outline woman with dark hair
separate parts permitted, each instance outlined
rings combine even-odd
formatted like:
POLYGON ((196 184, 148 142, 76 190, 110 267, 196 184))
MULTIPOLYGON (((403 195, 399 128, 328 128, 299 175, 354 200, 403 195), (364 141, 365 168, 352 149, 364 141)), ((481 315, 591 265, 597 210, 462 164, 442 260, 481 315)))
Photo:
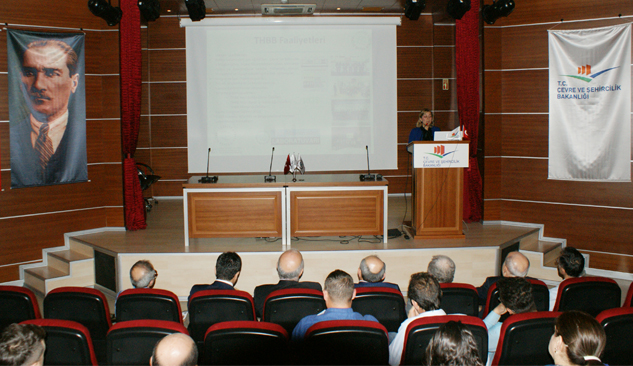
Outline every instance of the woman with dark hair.
POLYGON ((440 327, 436 332, 426 349, 426 365, 440 365, 459 366, 463 365, 476 366, 483 366, 473 334, 460 322, 450 321, 440 327))
POLYGON ((557 319, 555 326, 555 332, 551 337, 548 349, 556 365, 603 365, 600 358, 606 343, 606 335, 602 326, 590 315, 580 311, 573 310, 562 313, 557 319))
POLYGON ((434 126, 434 115, 430 110, 425 108, 420 112, 418 121, 416 123, 416 127, 411 130, 409 137, 409 143, 413 141, 433 141, 435 132, 440 130, 439 128, 434 126))

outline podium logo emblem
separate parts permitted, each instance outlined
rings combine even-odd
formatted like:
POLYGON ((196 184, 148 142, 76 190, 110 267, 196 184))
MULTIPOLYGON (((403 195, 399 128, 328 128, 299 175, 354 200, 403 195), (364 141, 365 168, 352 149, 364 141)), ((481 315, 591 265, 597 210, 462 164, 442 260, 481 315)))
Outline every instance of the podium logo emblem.
POLYGON ((441 159, 450 154, 454 153, 454 151, 445 152, 445 145, 439 145, 434 147, 434 152, 432 153, 428 153, 426 154, 431 155, 441 159))

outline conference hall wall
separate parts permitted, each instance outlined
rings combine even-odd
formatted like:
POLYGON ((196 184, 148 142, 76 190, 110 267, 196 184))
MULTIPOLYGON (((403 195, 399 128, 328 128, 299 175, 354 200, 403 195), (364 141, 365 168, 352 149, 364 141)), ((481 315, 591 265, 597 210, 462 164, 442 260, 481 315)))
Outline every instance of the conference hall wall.
POLYGON ((553 28, 559 30, 601 27, 633 21, 633 3, 629 0, 606 0, 599 3, 588 0, 533 0, 518 2, 514 11, 508 18, 499 19, 494 26, 484 25, 484 134, 484 219, 544 224, 544 236, 567 239, 567 244, 590 254, 590 267, 633 273, 633 183, 594 183, 548 180, 548 47, 547 30, 553 28))
MULTIPOLYGON (((143 101, 137 161, 149 164, 162 179, 145 193, 156 196, 182 196, 182 183, 189 178, 187 162, 187 123, 185 49, 185 30, 179 26, 179 19, 175 16, 162 16, 155 22, 151 22, 142 30, 143 40, 143 101)), ((403 18, 401 26, 397 27, 398 151, 398 170, 379 171, 390 181, 389 193, 410 192, 409 169, 409 157, 405 150, 409 132, 414 127, 421 109, 430 108, 436 111, 436 125, 445 130, 452 129, 458 126, 455 86, 454 55, 454 25, 433 25, 431 14, 423 14, 417 22, 403 18), (449 90, 442 90, 442 79, 449 79, 449 90)), ((277 154, 275 162, 279 162, 283 157, 277 154)), ((267 166, 260 172, 243 172, 263 174, 267 166)))
MULTIPOLYGON (((89 182, 33 188, 11 189, 8 100, 7 95, 7 41, 6 32, 0 32, 0 164, 1 170, 0 213, 0 283, 19 279, 18 265, 25 263, 42 262, 42 249, 64 245, 63 233, 109 226, 124 226, 122 188, 119 94, 119 36, 118 27, 109 28, 105 22, 91 14, 84 0, 1 0, 0 5, 0 24, 8 23, 10 28, 56 32, 85 32, 85 57, 86 109, 88 174, 89 182)), ((118 0, 114 0, 112 5, 118 5, 118 0)))

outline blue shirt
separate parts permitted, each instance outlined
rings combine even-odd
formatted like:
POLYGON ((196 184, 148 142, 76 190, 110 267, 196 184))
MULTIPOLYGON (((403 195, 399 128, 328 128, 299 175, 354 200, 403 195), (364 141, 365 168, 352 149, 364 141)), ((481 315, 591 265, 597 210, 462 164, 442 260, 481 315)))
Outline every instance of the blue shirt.
MULTIPOLYGON (((424 139, 423 140, 422 128, 418 127, 416 127, 411 130, 409 137, 409 143, 415 141, 423 141, 424 139)), ((440 128, 433 126, 430 129, 432 133, 433 137, 433 141, 434 139, 434 134, 436 131, 440 131, 440 128)))
POLYGON ((304 338, 305 334, 310 327, 315 324, 323 321, 336 320, 366 320, 378 322, 376 318, 371 315, 363 315, 357 312, 355 312, 350 308, 329 308, 316 315, 310 315, 302 318, 293 330, 291 339, 294 341, 302 340, 304 338))

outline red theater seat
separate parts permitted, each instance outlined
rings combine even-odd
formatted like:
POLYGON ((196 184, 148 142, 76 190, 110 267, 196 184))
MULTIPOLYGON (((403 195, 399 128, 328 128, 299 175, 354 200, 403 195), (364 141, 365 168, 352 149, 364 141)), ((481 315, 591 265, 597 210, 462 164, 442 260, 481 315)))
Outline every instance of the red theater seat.
POLYGON ((263 321, 280 324, 290 335, 294 328, 299 321, 306 316, 317 314, 324 310, 326 307, 322 292, 318 290, 310 289, 292 288, 294 289, 284 289, 273 291, 265 299, 263 311, 263 321))
POLYGON ((173 321, 182 323, 182 314, 179 300, 176 294, 170 291, 158 289, 137 288, 139 289, 128 289, 120 293, 116 301, 116 321, 125 321, 147 319, 173 321))
POLYGON ((54 319, 35 319, 22 322, 21 324, 32 324, 42 326, 46 332, 46 340, 45 365, 98 365, 89 330, 81 324, 73 321, 54 319))

